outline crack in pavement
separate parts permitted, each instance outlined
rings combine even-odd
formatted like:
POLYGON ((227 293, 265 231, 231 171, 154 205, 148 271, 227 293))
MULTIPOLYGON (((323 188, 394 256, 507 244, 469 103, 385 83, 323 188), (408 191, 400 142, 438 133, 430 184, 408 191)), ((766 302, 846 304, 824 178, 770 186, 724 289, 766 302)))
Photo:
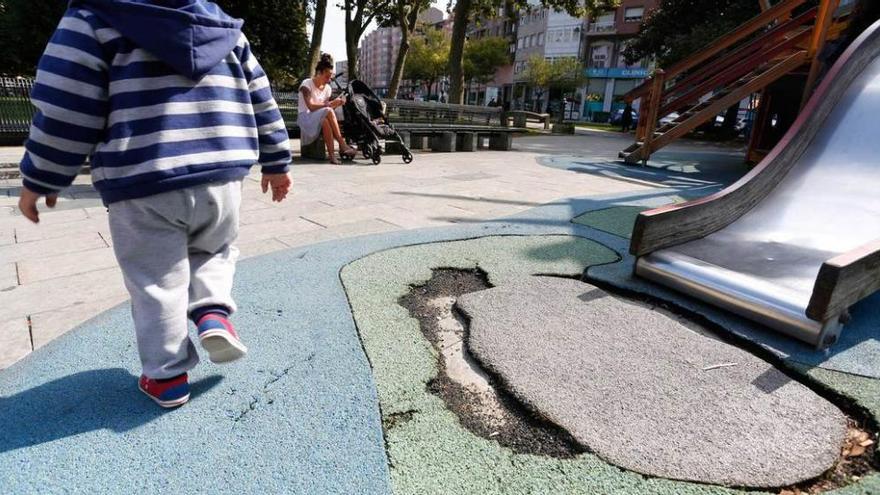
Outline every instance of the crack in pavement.
MULTIPOLYGON (((252 395, 246 406, 237 411, 233 410, 227 410, 227 416, 236 424, 244 419, 250 413, 257 410, 260 403, 265 403, 267 406, 273 404, 275 399, 272 395, 271 387, 289 374, 289 372, 296 366, 290 366, 279 371, 273 370, 258 370, 259 373, 269 373, 272 377, 263 384, 258 394, 252 395)), ((306 359, 306 362, 310 362, 313 357, 313 355, 306 359)), ((235 389, 230 392, 234 395, 235 389)))

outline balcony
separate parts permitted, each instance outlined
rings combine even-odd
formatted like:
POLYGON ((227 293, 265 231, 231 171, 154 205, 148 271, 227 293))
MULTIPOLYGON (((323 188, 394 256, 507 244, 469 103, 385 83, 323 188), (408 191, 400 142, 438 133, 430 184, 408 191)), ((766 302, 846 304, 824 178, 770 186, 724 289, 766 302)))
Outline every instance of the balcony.
POLYGON ((615 22, 611 21, 612 22, 594 22, 589 24, 585 33, 589 36, 603 35, 610 34, 615 34, 617 31, 615 22))

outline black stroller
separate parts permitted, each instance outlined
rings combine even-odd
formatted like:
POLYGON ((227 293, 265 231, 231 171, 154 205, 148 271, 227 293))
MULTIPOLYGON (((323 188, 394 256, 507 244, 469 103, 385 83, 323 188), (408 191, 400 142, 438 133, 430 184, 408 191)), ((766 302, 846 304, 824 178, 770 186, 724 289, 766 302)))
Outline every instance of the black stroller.
MULTIPOLYGON (((358 80, 352 80, 344 90, 335 79, 337 87, 346 98, 346 103, 342 106, 344 118, 341 125, 346 142, 352 145, 356 145, 366 159, 370 159, 376 165, 380 164, 385 150, 381 143, 394 142, 399 143, 399 147, 403 161, 408 164, 413 161, 413 155, 398 133, 388 121, 385 115, 385 105, 366 84, 358 80)), ((352 160, 353 157, 343 155, 343 160, 352 160)))

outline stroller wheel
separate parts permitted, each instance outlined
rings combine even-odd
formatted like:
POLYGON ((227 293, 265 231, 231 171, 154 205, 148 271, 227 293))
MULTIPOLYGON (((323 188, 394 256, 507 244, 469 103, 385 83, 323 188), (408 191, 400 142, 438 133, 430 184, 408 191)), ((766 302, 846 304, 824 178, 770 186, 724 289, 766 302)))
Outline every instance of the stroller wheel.
POLYGON ((341 154, 341 158, 343 162, 353 162, 355 158, 355 155, 345 154, 341 154))
POLYGON ((381 162, 381 154, 379 153, 374 153, 372 157, 372 161, 374 165, 379 165, 381 162))
POLYGON ((368 159, 372 158, 372 147, 368 145, 362 148, 362 154, 364 158, 364 159, 368 159))
POLYGON ((413 153, 406 153, 402 155, 402 160, 403 158, 404 163, 408 164, 412 162, 414 158, 412 154, 413 153))

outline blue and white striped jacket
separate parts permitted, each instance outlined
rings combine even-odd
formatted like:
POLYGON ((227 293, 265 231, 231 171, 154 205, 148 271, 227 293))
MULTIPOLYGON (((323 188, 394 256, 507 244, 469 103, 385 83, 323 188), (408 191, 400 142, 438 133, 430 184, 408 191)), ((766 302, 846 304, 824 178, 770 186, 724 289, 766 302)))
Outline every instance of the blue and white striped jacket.
POLYGON ((24 186, 43 195, 68 187, 85 161, 90 156, 93 182, 106 204, 201 184, 244 177, 255 162, 261 164, 263 173, 285 173, 291 160, 290 146, 284 122, 271 93, 269 81, 240 30, 242 22, 226 15, 215 4, 202 0, 163 0, 159 6, 143 0, 73 0, 40 60, 32 100, 37 109, 21 166, 24 186))

